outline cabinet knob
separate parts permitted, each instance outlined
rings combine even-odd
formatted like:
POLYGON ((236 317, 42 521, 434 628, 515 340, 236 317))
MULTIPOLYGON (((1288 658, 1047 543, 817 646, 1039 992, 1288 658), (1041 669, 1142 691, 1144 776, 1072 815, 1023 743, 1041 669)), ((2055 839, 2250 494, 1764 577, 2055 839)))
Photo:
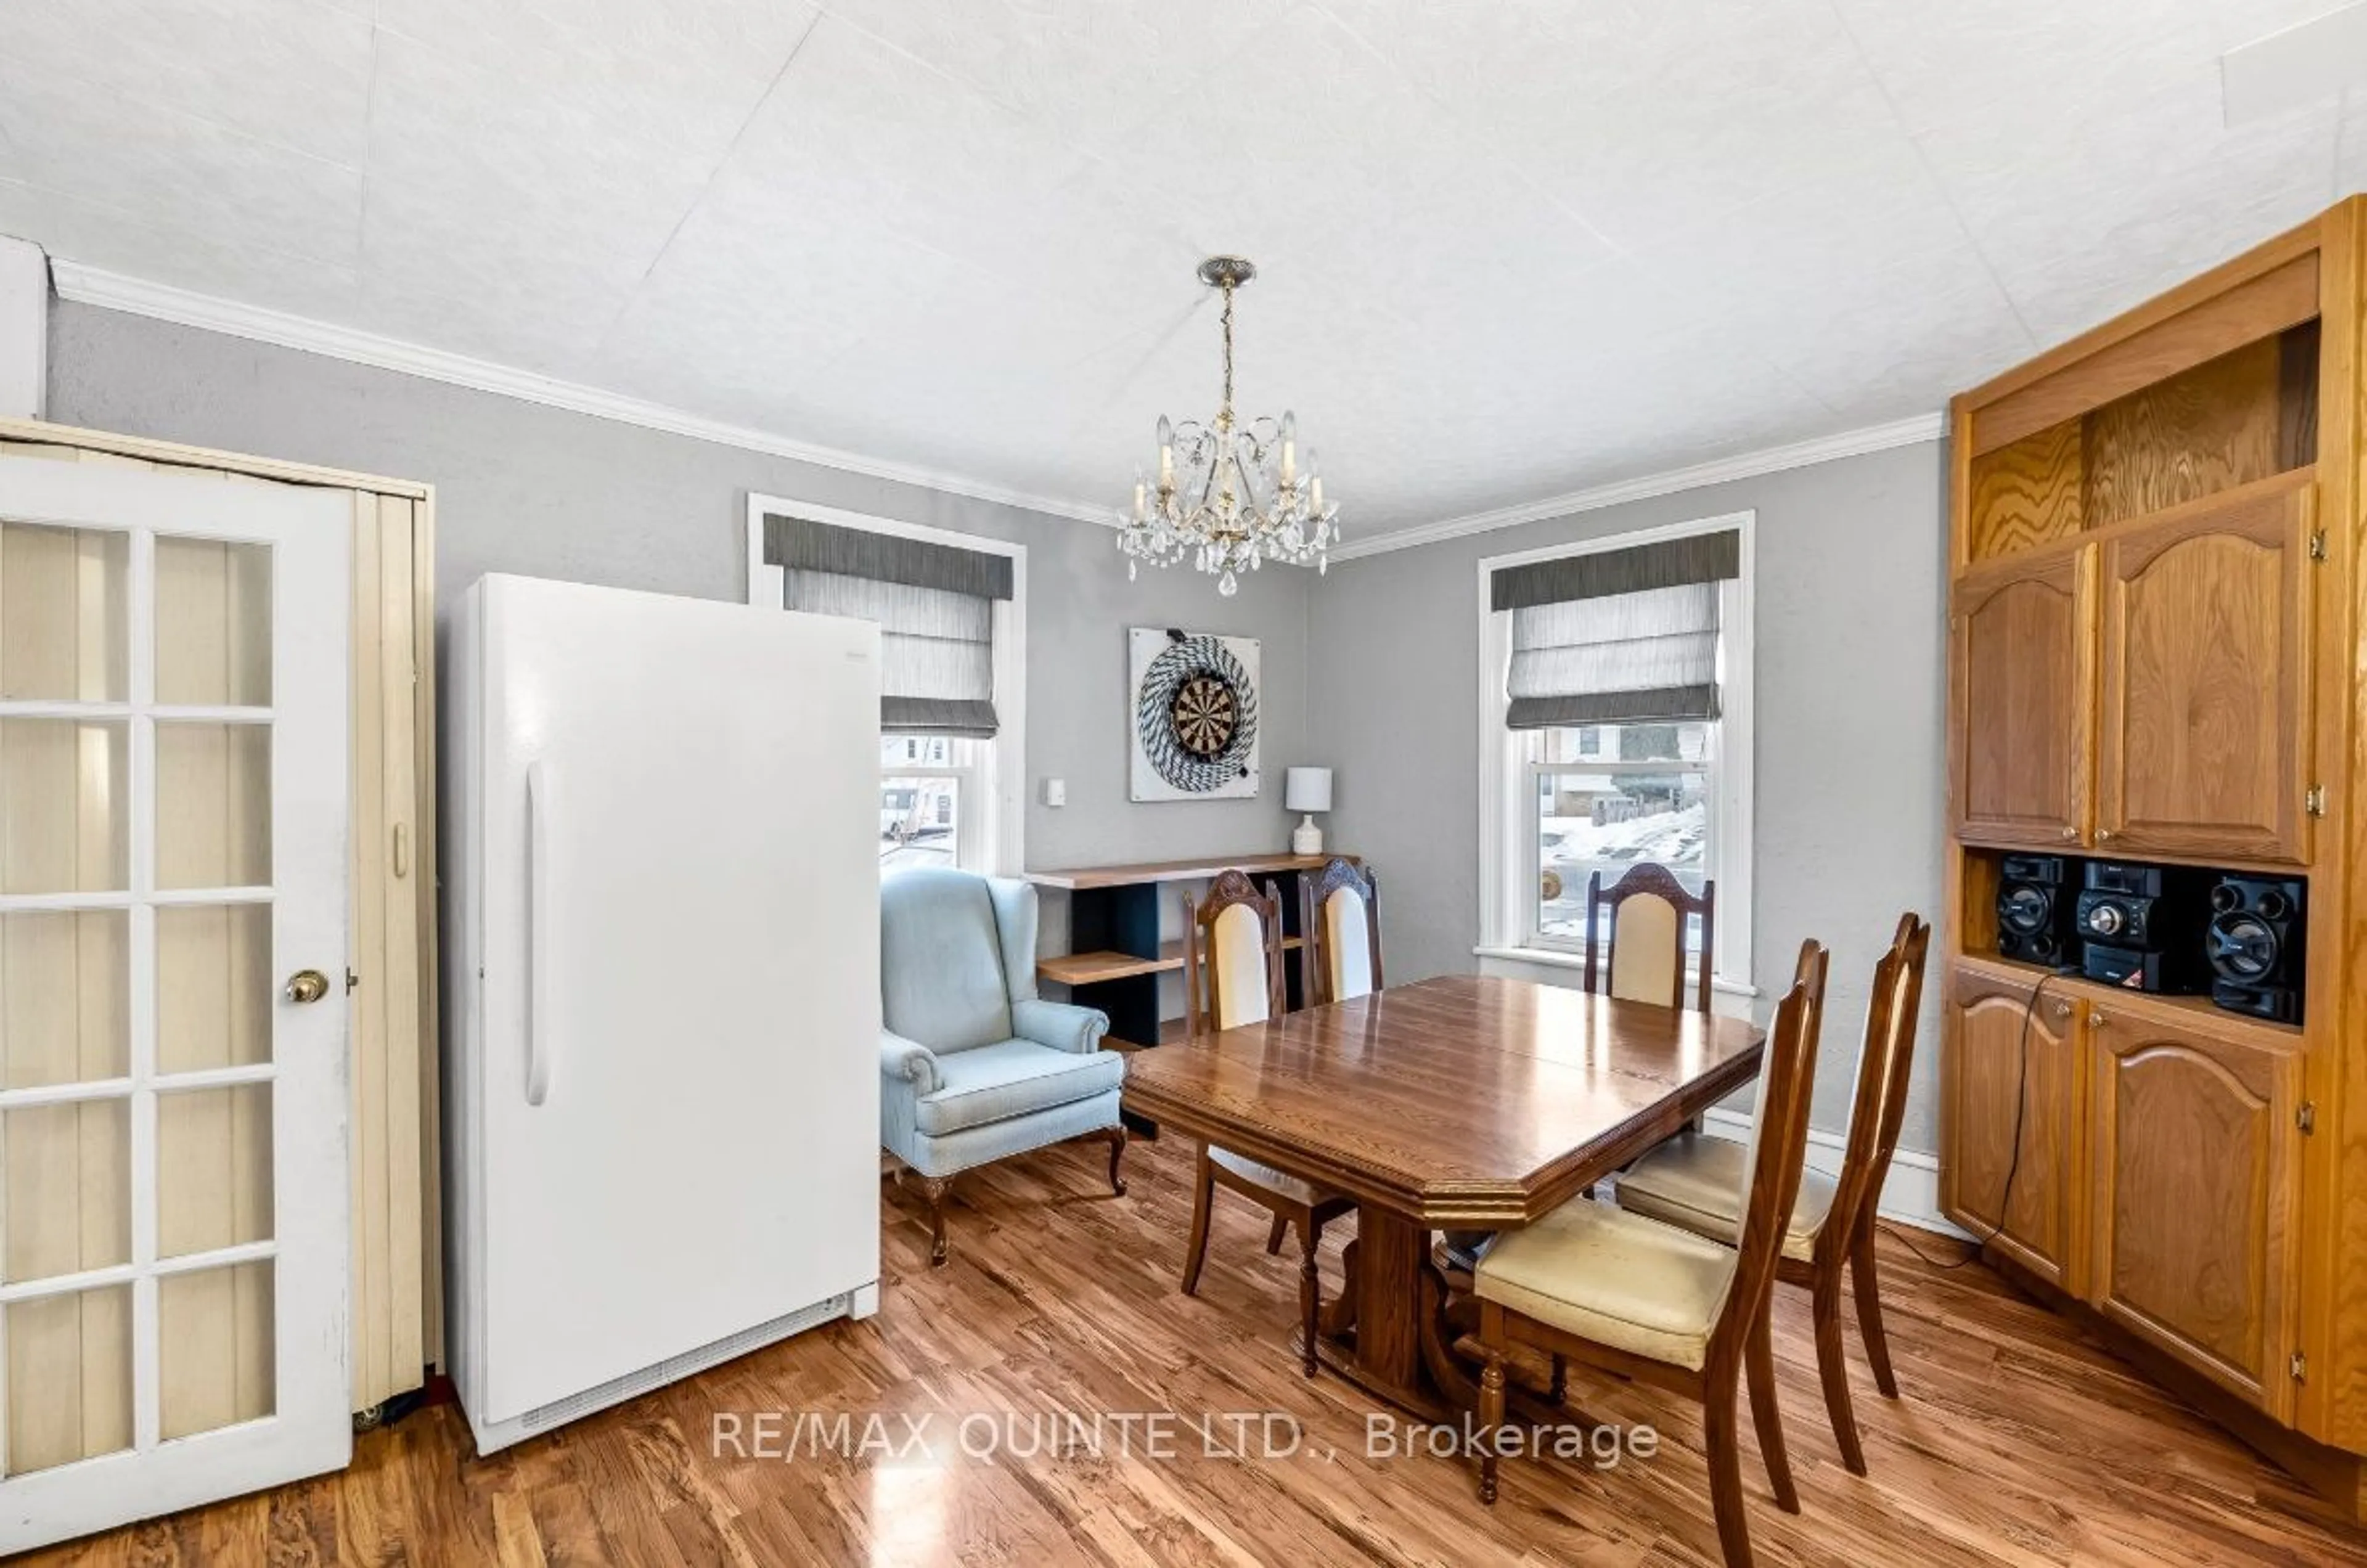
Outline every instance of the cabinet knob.
POLYGON ((2096 837, 2100 842, 2109 840, 2113 837, 2112 829, 2097 829, 2096 837))
POLYGON ((2053 1003, 2054 1014, 2058 1019, 2067 1018, 2070 1014, 2071 1005, 2067 1000, 2058 998, 2053 1003))
POLYGON ((2090 1010, 2088 1021, 2090 1028, 2103 1028, 2108 1021, 2105 1016, 2099 1010, 2090 1010))
POLYGON ((2060 830, 2060 837, 2062 840, 2067 842, 2076 841, 2078 837, 2078 829, 2071 826, 2065 826, 2060 830))

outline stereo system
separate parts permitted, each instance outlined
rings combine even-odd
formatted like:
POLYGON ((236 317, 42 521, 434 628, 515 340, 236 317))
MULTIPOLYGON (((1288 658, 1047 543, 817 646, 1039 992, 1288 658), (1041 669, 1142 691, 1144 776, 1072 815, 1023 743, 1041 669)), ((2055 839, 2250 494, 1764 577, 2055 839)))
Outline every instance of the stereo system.
POLYGON ((2305 883, 2302 880, 2128 863, 2073 860, 2053 855, 2005 855, 1999 863, 1997 953, 2004 958, 2075 971, 2093 981, 2148 992, 2208 996, 2223 1009, 2286 1023, 2302 1021, 2305 883))
POLYGON ((2095 862, 2085 865, 2084 886, 2075 904, 2074 926, 2084 945, 2082 971, 2089 978, 2151 992, 2188 992, 2201 989, 2203 968, 2201 941, 2208 874, 2183 868, 2095 862))

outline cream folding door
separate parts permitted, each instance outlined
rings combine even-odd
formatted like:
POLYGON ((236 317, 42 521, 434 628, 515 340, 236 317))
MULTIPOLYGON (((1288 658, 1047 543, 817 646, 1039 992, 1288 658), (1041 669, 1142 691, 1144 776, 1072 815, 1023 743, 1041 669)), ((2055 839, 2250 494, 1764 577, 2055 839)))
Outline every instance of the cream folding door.
POLYGON ((0 1554, 321 1472, 347 1461, 346 901, 349 495, 86 465, 0 463, 0 1554))

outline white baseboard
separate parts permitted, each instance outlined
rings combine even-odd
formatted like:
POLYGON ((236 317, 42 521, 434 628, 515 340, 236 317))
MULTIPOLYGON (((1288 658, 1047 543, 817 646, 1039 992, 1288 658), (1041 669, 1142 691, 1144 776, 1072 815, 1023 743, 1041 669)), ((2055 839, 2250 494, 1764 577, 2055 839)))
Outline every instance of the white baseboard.
MULTIPOLYGON (((1942 1216, 1938 1206, 1937 1160, 1930 1154, 1902 1149, 1895 1153, 1877 1207, 1881 1216, 1896 1223, 1965 1241, 1977 1239, 1942 1216)), ((1839 1135, 1812 1128, 1808 1134, 1807 1168, 1828 1177, 1839 1176, 1846 1141, 1839 1135)), ((1713 1135, 1747 1143, 1752 1123, 1750 1116, 1725 1109, 1713 1109, 1704 1115, 1704 1130, 1713 1135)))

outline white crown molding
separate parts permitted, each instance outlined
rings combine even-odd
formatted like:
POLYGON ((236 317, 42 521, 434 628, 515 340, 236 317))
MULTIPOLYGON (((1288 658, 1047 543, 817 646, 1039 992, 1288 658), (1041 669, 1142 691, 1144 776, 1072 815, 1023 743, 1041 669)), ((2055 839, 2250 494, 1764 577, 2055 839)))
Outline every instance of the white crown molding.
POLYGON ((1684 468, 1611 483, 1557 496, 1361 538, 1331 550, 1333 561, 1349 560, 1569 515, 1855 456, 1941 439, 1946 432, 1945 415, 1936 412, 1761 450, 1727 457, 1684 468))
POLYGON ((986 502, 1017 507, 1116 528, 1116 508, 1023 492, 971 478, 827 447, 607 391, 368 332, 213 297, 52 257, 50 269, 60 298, 510 397, 637 426, 986 502))
MULTIPOLYGON (((1116 507, 1024 492, 964 476, 844 451, 356 328, 325 322, 51 257, 51 275, 62 299, 254 340, 742 449, 1114 528, 1118 525, 1116 507)), ((1933 413, 1719 459, 1537 501, 1357 539, 1331 550, 1331 559, 1344 561, 1939 438, 1945 433, 1944 415, 1933 413)))

